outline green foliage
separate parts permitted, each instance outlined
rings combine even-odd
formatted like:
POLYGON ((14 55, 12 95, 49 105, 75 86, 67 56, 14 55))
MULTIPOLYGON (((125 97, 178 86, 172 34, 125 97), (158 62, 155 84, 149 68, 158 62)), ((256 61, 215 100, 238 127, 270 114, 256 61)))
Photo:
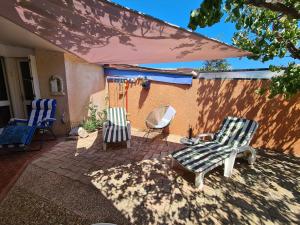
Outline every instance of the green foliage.
POLYGON ((268 97, 273 97, 279 94, 283 94, 286 98, 290 98, 300 90, 300 68, 299 64, 298 66, 294 63, 290 63, 286 68, 276 67, 271 67, 271 70, 275 72, 279 72, 283 70, 283 75, 281 76, 273 77, 269 88, 270 90, 270 96, 268 97))
POLYGON ((202 71, 227 71, 231 69, 231 67, 229 63, 224 59, 220 59, 222 60, 217 60, 205 61, 203 67, 198 70, 202 71))
POLYGON ((98 112, 97 108, 98 107, 91 102, 90 102, 88 107, 89 113, 89 115, 85 121, 83 122, 82 127, 90 133, 95 131, 102 127, 104 122, 106 121, 107 113, 106 115, 106 110, 105 110, 98 112))
MULTIPOLYGON (((248 58, 264 62, 275 58, 274 57, 282 58, 290 55, 293 59, 300 59, 300 51, 299 47, 300 33, 299 27, 300 9, 300 2, 297 0, 269 1, 243 0, 216 0, 214 1, 203 1, 199 8, 192 12, 189 27, 195 30, 197 26, 202 27, 210 26, 220 21, 222 13, 221 4, 225 3, 225 10, 227 14, 226 21, 234 23, 237 30, 234 34, 233 39, 234 45, 242 49, 254 53, 248 58), (217 17, 212 18, 213 14, 217 17)), ((279 68, 284 71, 282 76, 272 79, 269 88, 271 97, 281 94, 287 97, 289 97, 299 92, 300 81, 299 76, 300 76, 299 69, 295 62, 291 62, 287 68, 279 68)))
POLYGON ((199 26, 202 28, 208 26, 210 26, 220 21, 221 17, 223 16, 223 12, 221 11, 222 1, 220 0, 204 0, 201 4, 200 8, 196 9, 191 12, 190 19, 189 27, 194 30, 199 26))

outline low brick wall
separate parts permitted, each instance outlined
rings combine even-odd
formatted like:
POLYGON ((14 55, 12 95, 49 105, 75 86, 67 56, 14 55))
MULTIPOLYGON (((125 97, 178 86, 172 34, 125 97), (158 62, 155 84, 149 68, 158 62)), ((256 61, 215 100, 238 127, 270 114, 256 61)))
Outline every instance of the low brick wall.
MULTIPOLYGON (((216 79, 212 80, 206 79, 194 79, 192 86, 165 84, 152 81, 150 90, 145 90, 138 84, 131 84, 128 93, 128 109, 132 126, 139 129, 145 129, 145 119, 150 111, 162 105, 171 105, 175 108, 177 112, 176 116, 169 129, 169 133, 187 136, 189 124, 192 126, 194 135, 204 132, 212 132, 216 131, 224 117, 230 115, 256 120, 260 126, 252 143, 254 147, 273 149, 293 154, 300 154, 300 94, 289 100, 285 100, 280 97, 269 99, 265 96, 256 95, 255 90, 263 86, 269 80, 244 80, 216 79)), ((110 101, 111 105, 117 104, 122 105, 122 102, 116 93, 120 89, 113 83, 109 83, 110 101)))

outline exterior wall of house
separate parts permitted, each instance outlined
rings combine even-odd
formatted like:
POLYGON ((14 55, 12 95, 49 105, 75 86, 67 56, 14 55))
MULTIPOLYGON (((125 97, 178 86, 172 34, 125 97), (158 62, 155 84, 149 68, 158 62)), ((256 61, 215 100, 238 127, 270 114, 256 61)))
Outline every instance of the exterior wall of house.
POLYGON ((65 60, 66 76, 68 89, 67 93, 68 95, 68 99, 70 118, 71 126, 73 127, 78 125, 87 117, 88 113, 88 108, 89 102, 92 102, 93 104, 98 106, 98 110, 101 110, 105 108, 105 97, 106 93, 105 86, 106 78, 105 80, 103 68, 104 67, 93 64, 88 63, 72 55, 65 54, 65 60))
POLYGON ((66 71, 65 66, 64 53, 60 52, 50 51, 46 50, 36 49, 35 52, 37 73, 39 82, 41 98, 53 98, 57 100, 57 106, 56 117, 57 121, 54 124, 53 128, 54 132, 58 135, 64 135, 68 133, 70 129, 70 123, 68 97, 67 93, 68 89, 66 79, 66 71), (63 87, 65 94, 63 95, 52 95, 50 91, 49 78, 50 80, 51 76, 58 76, 62 78, 64 87, 63 87))
POLYGON ((27 57, 34 54, 34 50, 33 49, 20 47, 12 46, 8 45, 0 44, 0 56, 7 57, 27 57))
POLYGON ((55 98, 57 101, 56 121, 53 128, 54 132, 58 135, 64 135, 68 133, 71 127, 75 126, 82 122, 84 118, 88 115, 88 105, 90 101, 97 105, 99 110, 104 109, 105 105, 105 94, 106 96, 105 84, 106 80, 104 76, 103 67, 98 65, 90 64, 72 55, 61 52, 41 49, 37 49, 23 48, 0 44, 0 56, 4 56, 5 68, 6 70, 12 109, 14 113, 14 117, 22 118, 26 117, 20 86, 18 66, 17 60, 21 58, 27 58, 31 55, 35 56, 37 80, 41 98, 55 98), (57 76, 61 78, 63 82, 63 86, 64 94, 59 95, 51 93, 49 80, 53 76, 57 76))
MULTIPOLYGON (((270 81, 266 80, 241 80, 219 79, 210 80, 206 79, 194 79, 192 86, 165 84, 156 82, 152 82, 149 91, 142 89, 140 85, 136 84, 131 85, 128 92, 128 107, 129 117, 133 127, 140 129, 145 129, 145 119, 150 111, 162 105, 171 105, 176 109, 177 113, 169 128, 169 133, 187 136, 189 125, 192 126, 194 135, 205 132, 213 132, 217 130, 225 116, 231 115, 256 120, 260 126, 252 142, 254 147, 267 148, 283 151, 293 154, 300 154, 300 95, 288 100, 278 97, 269 100, 266 96, 257 95, 254 91, 270 81)), ((114 93, 115 89, 113 84, 109 82, 110 104, 115 106, 114 97, 114 93)))

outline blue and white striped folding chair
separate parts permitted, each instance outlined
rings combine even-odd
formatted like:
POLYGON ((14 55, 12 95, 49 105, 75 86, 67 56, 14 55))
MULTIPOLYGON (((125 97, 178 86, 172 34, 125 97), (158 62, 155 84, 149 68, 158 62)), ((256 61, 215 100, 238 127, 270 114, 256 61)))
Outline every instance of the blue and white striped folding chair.
POLYGON ((104 123, 103 128, 103 149, 106 150, 106 143, 125 142, 125 140, 127 144, 127 148, 130 148, 131 130, 130 122, 128 121, 127 120, 126 111, 124 108, 120 107, 115 107, 111 108, 107 108, 107 121, 104 123))
POLYGON ((11 148, 18 147, 25 147, 29 145, 33 137, 36 130, 39 130, 42 134, 48 131, 56 138, 51 128, 55 120, 56 103, 56 99, 38 99, 32 101, 32 108, 29 119, 24 119, 12 118, 10 121, 8 126, 4 128, 0 136, 0 148, 7 147, 11 148))
POLYGON ((220 165, 224 165, 224 176, 229 177, 231 176, 235 160, 237 156, 243 155, 247 157, 249 164, 253 164, 256 157, 256 151, 249 144, 258 126, 257 122, 254 121, 236 117, 226 117, 224 120, 219 131, 214 134, 210 133, 205 134, 201 134, 197 137, 211 136, 211 141, 206 142, 202 141, 196 145, 187 147, 172 153, 172 167, 174 164, 174 160, 186 169, 196 174, 195 185, 201 189, 203 189, 204 181, 204 175, 211 170, 220 165))

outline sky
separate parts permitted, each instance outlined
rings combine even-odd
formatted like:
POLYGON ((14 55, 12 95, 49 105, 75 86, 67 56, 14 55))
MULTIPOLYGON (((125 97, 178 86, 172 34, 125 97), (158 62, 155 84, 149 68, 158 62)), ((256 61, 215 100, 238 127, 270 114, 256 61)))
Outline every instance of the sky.
MULTIPOLYGON (((187 29, 187 25, 189 21, 189 17, 190 11, 196 8, 201 4, 201 0, 111 0, 114 2, 119 4, 139 11, 165 21, 187 29)), ((234 24, 229 23, 225 23, 223 17, 222 21, 208 28, 197 29, 196 32, 211 38, 215 38, 225 43, 232 44, 231 39, 235 30, 234 24)), ((228 59, 228 61, 231 65, 232 69, 268 68, 270 64, 275 65, 286 65, 291 59, 290 57, 286 57, 282 59, 277 58, 277 59, 263 63, 259 61, 250 60, 245 57, 241 58, 243 59, 233 58, 228 59)), ((139 66, 144 66, 156 68, 200 68, 203 62, 199 61, 195 61, 191 62, 162 63, 158 64, 142 64, 139 66)))

